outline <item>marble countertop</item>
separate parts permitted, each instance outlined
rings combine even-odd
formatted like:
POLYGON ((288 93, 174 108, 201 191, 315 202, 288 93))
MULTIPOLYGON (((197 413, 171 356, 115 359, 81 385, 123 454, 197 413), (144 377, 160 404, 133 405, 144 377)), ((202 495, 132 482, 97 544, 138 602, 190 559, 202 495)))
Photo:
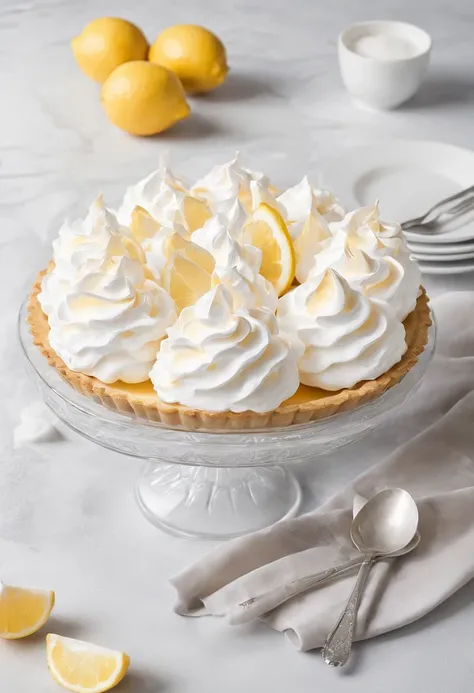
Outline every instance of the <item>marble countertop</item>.
MULTIPOLYGON (((141 463, 98 448, 67 431, 61 441, 13 450, 12 433, 22 407, 38 397, 27 375, 15 336, 17 310, 35 271, 48 260, 49 242, 66 213, 90 200, 99 190, 115 205, 124 185, 153 169, 161 152, 169 150, 175 162, 193 176, 239 149, 250 167, 267 170, 280 186, 295 181, 306 172, 318 176, 321 161, 338 147, 396 137, 434 139, 469 147, 474 143, 474 107, 473 47, 474 7, 469 0, 370 0, 317 3, 312 1, 214 0, 133 3, 126 0, 0 0, 0 205, 1 347, 0 374, 0 533, 1 579, 6 582, 56 589, 57 605, 49 630, 123 649, 133 657, 132 672, 118 691, 136 693, 219 691, 332 691, 445 693, 471 690, 474 680, 474 585, 466 587, 427 618, 402 630, 358 646, 355 667, 346 673, 327 669, 317 653, 297 654, 284 639, 259 623, 234 630, 213 619, 184 620, 172 612, 173 593, 166 579, 209 549, 209 544, 179 540, 162 534, 143 519, 135 505, 132 487, 141 463), (109 14, 127 17, 142 27, 150 38, 167 24, 192 22, 206 25, 222 37, 228 49, 232 73, 226 85, 207 98, 192 100, 193 117, 158 138, 130 138, 107 122, 99 104, 98 88, 77 70, 67 42, 94 17, 109 14), (340 84, 336 59, 337 32, 353 21, 376 18, 402 19, 421 24, 435 39, 430 75, 418 96, 401 111, 381 114, 355 109, 340 84)), ((0 643, 0 689, 17 693, 47 693, 58 690, 46 669, 43 634, 20 643, 0 643)), ((368 458, 389 453, 379 432, 376 447, 362 442, 337 456, 321 460, 307 480, 315 505, 366 464, 368 458)), ((425 281, 432 295, 453 288, 473 288, 473 275, 425 281)))

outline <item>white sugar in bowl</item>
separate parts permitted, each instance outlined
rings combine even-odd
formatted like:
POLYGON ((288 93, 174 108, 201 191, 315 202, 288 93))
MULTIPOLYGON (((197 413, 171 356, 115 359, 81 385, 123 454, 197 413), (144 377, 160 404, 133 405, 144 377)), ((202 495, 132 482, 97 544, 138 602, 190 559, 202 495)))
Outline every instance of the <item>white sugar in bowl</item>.
POLYGON ((428 66, 432 43, 431 38, 423 29, 411 24, 393 21, 369 21, 352 25, 340 34, 338 44, 339 64, 344 85, 355 100, 364 105, 377 109, 386 110, 395 108, 411 98, 418 90, 423 80, 428 66))

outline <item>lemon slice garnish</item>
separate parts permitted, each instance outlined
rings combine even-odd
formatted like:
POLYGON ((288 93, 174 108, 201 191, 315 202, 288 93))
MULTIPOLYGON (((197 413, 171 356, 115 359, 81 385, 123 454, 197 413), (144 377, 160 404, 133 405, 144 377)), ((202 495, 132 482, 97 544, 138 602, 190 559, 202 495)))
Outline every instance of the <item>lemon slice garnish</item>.
POLYGON ((47 634, 47 662, 52 676, 56 682, 65 688, 76 693, 102 693, 109 690, 118 684, 124 677, 129 667, 130 659, 125 653, 104 648, 85 642, 52 634, 47 634))
POLYGON ((175 303, 178 313, 187 307, 195 304, 199 298, 209 291, 212 286, 212 275, 195 263, 184 256, 180 253, 174 253, 170 260, 170 264, 166 273, 167 277, 164 283, 166 289, 171 296, 175 303))
MULTIPOLYGON (((153 238, 162 226, 146 209, 140 206, 136 206, 132 211, 130 228, 133 236, 139 243, 143 243, 146 239, 153 238)), ((211 213, 206 203, 202 200, 186 195, 183 204, 183 222, 189 234, 202 227, 211 216, 211 213)))
POLYGON ((167 247, 167 252, 170 256, 176 252, 183 256, 194 263, 210 275, 213 272, 215 267, 215 261, 212 255, 204 248, 189 240, 178 233, 174 233, 169 239, 167 247))
POLYGON ((206 222, 210 219, 212 215, 205 201, 188 195, 186 195, 184 202, 184 217, 186 226, 189 232, 191 233, 198 229, 203 227, 206 222))
POLYGON ((140 244, 147 239, 154 237, 161 227, 161 224, 151 216, 147 210, 140 206, 136 206, 132 211, 130 228, 133 236, 140 244))
POLYGON ((173 233, 167 244, 166 250, 168 261, 163 274, 163 285, 175 302, 178 312, 191 305, 195 304, 199 298, 210 290, 212 285, 212 275, 215 265, 215 261, 213 257, 208 251, 177 233, 173 233))
POLYGON ((260 270, 260 274, 273 284, 278 296, 282 295, 291 287, 295 274, 295 255, 291 238, 286 225, 279 212, 263 202, 253 213, 244 228, 243 236, 244 242, 259 248, 262 253, 262 262, 260 270))
POLYGON ((47 621, 54 605, 55 596, 53 591, 39 591, 4 585, 0 583, 0 637, 7 639, 19 639, 30 635, 38 631, 47 621))

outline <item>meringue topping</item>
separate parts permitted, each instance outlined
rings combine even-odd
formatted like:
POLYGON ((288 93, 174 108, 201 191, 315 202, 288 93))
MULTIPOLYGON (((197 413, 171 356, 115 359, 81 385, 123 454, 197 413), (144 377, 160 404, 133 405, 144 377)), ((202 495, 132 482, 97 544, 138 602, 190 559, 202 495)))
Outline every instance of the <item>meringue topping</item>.
POLYGON ((127 190, 117 216, 105 207, 101 198, 95 201, 85 219, 64 224, 54 245, 54 266, 44 278, 39 300, 50 325, 50 344, 69 368, 109 383, 119 380, 135 384, 151 377, 160 399, 212 411, 271 411, 303 384, 329 390, 347 389, 362 381, 377 378, 400 360, 406 349, 403 321, 416 306, 421 274, 410 254, 399 224, 380 221, 378 203, 346 214, 332 192, 315 188, 306 177, 278 196, 264 175, 242 167, 238 157, 213 169, 189 189, 163 165, 127 190), (288 281, 277 290, 286 294, 279 300, 267 269, 270 264, 287 269, 288 281), (256 234, 255 216, 263 209, 279 220, 273 226, 265 219, 267 233, 256 234), (269 249, 271 241, 277 246, 276 261, 269 249), (277 228, 285 242, 277 244, 277 228), (300 285, 291 285, 295 275, 300 285))
POLYGON ((250 186, 251 181, 259 181, 263 186, 268 186, 268 179, 261 172, 254 172, 240 166, 238 152, 234 159, 224 164, 215 166, 202 178, 197 181, 191 188, 191 193, 206 200, 214 213, 227 213, 237 197, 248 211, 251 199, 250 186))
POLYGON ((127 189, 121 206, 118 212, 118 217, 121 223, 127 225, 131 224, 134 210, 138 207, 143 208, 155 220, 161 225, 168 226, 178 223, 191 232, 200 227, 210 217, 210 213, 204 202, 193 197, 185 191, 183 184, 174 177, 167 168, 159 168, 141 181, 127 189))
POLYGON ((307 176, 304 176, 300 183, 288 189, 277 198, 279 203, 284 209, 288 220, 290 224, 305 221, 313 211, 317 211, 321 215, 325 217, 326 221, 338 221, 344 217, 344 209, 336 197, 328 190, 316 188, 310 184, 307 176))
POLYGON ((192 236, 192 241, 208 251, 214 257, 216 264, 213 276, 213 284, 223 284, 231 293, 238 307, 253 308, 267 307, 274 312, 277 305, 277 296, 273 285, 259 274, 262 258, 260 250, 250 245, 241 246, 232 236, 225 216, 217 215, 207 222, 202 229, 196 230, 192 236))
POLYGON ((155 364, 150 374, 155 390, 162 401, 170 403, 178 402, 187 406, 214 412, 228 411, 239 412, 250 410, 262 413, 273 410, 294 393, 299 385, 295 354, 279 335, 275 318, 270 311, 263 309, 247 310, 235 307, 232 295, 224 286, 218 285, 200 299, 195 305, 185 309, 180 315, 176 324, 168 330, 168 338, 163 341, 155 364))
POLYGON ((279 300, 277 318, 281 334, 290 342, 299 357, 298 362, 300 381, 304 384, 332 391, 352 387, 361 381, 375 379, 387 371, 401 359, 406 350, 405 333, 404 327, 389 308, 351 288, 345 279, 332 269, 309 280, 289 292, 279 300))
POLYGON ((421 276, 418 266, 411 258, 399 225, 379 221, 378 205, 350 212, 341 222, 330 224, 331 236, 321 243, 316 254, 304 266, 304 271, 296 275, 302 279, 320 274, 329 268, 335 268, 355 288, 372 298, 376 298, 388 304, 402 322, 415 307, 420 284, 421 276))
POLYGON ((146 380, 165 330, 176 320, 175 306, 168 293, 147 277, 143 252, 137 243, 122 233, 117 220, 99 198, 92 206, 86 219, 72 224, 64 224, 54 245, 54 267, 43 279, 41 292, 38 297, 43 310, 47 314, 50 328, 49 339, 51 346, 71 370, 94 376, 107 384, 120 380, 131 384, 146 380))

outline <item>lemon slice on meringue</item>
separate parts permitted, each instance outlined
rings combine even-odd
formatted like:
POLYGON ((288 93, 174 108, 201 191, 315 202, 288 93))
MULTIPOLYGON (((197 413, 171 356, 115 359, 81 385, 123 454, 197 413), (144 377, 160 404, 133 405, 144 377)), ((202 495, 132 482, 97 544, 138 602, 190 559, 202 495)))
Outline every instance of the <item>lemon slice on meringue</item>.
POLYGON ((179 233, 173 233, 166 244, 166 252, 168 261, 162 275, 162 284, 174 300, 178 313, 187 307, 196 303, 199 298, 210 290, 212 285, 212 275, 215 265, 215 260, 207 250, 188 240, 179 233))
POLYGON ((132 211, 130 228, 132 235, 139 243, 143 243, 147 239, 154 237, 161 227, 161 225, 157 220, 153 218, 147 210, 140 206, 136 206, 132 211))
POLYGON ((211 254, 204 248, 189 240, 178 233, 174 233, 170 238, 167 245, 167 252, 169 257, 172 257, 173 252, 181 255, 198 266, 210 275, 213 272, 215 267, 215 260, 211 254))
POLYGON ((187 194, 184 199, 184 207, 183 214, 186 228, 191 233, 200 228, 210 219, 212 215, 206 202, 202 200, 187 194))
POLYGON ((170 266, 167 272, 167 279, 165 286, 175 303, 178 313, 180 313, 183 309, 196 303, 198 299, 210 290, 212 285, 212 279, 211 275, 198 265, 179 253, 175 253, 172 257, 170 266))
POLYGON ((262 202, 253 212, 243 230, 243 236, 244 242, 260 249, 262 253, 262 262, 259 274, 272 283, 278 295, 282 295, 290 288, 295 276, 295 255, 292 240, 285 223, 278 211, 267 204, 262 202))

